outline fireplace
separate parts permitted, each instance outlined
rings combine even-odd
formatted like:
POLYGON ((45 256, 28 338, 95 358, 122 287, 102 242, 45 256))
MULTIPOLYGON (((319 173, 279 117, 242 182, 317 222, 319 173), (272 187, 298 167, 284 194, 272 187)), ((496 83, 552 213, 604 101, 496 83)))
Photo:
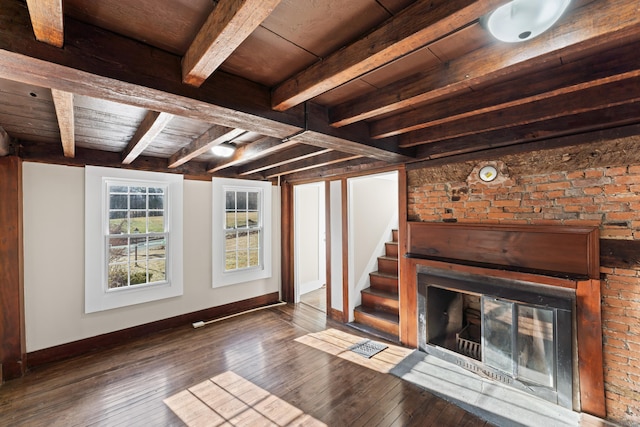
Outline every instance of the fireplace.
POLYGON ((401 265, 401 276, 407 284, 401 297, 401 307, 408 307, 401 314, 401 328, 409 339, 404 343, 415 343, 416 347, 432 356, 448 361, 488 379, 503 383, 563 407, 605 417, 599 270, 599 240, 597 227, 430 223, 407 222, 405 263, 401 265))
POLYGON ((450 271, 430 267, 418 266, 418 289, 419 346, 421 350, 477 373, 507 384, 569 409, 573 409, 573 366, 572 362, 574 351, 573 317, 575 302, 575 292, 564 288, 555 288, 533 283, 450 271))

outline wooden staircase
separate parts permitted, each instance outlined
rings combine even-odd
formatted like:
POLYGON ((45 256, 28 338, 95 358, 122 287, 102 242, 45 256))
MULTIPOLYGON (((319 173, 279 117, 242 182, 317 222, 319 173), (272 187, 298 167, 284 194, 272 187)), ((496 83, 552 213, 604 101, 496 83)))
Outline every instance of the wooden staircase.
POLYGON ((378 258, 378 270, 370 274, 370 287, 361 291, 362 304, 354 309, 354 322, 351 326, 393 341, 398 341, 399 333, 398 263, 398 230, 392 230, 392 241, 385 243, 385 255, 378 258))

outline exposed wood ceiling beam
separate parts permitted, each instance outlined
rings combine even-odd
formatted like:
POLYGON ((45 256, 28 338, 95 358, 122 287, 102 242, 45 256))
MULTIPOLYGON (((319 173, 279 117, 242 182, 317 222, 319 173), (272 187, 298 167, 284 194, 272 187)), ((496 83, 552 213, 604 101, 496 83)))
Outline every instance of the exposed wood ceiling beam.
POLYGON ((570 118, 562 117, 551 119, 515 127, 455 138, 419 146, 417 150, 417 159, 432 159, 485 150, 523 143, 528 143, 552 137, 597 131, 607 128, 639 123, 640 102, 636 102, 604 109, 591 111, 574 115, 570 118))
POLYGON ((237 174, 243 176, 258 173, 268 169, 284 165, 313 157, 330 152, 333 150, 320 148, 312 146, 300 145, 284 152, 267 158, 263 158, 239 168, 238 167, 237 174))
POLYGON ((274 154, 297 144, 297 142, 292 141, 284 142, 276 138, 266 137, 262 139, 249 144, 245 144, 238 148, 230 159, 221 160, 218 162, 213 162, 208 165, 207 173, 214 173, 227 168, 233 167, 250 162, 257 159, 274 154))
POLYGON ((198 87, 219 67, 222 63, 271 13, 281 0, 220 0, 214 8, 188 49, 182 61, 183 82, 198 87))
POLYGON ((595 86, 640 76, 640 56, 636 55, 640 47, 640 42, 615 49, 610 49, 601 53, 547 69, 518 78, 484 88, 463 96, 463 102, 459 99, 447 99, 379 120, 370 124, 372 137, 387 137, 465 118, 484 113, 501 111, 513 107, 560 95, 573 93, 576 97, 582 96, 579 91, 595 86))
POLYGON ((229 142, 247 132, 241 129, 234 129, 222 126, 214 125, 201 135, 189 144, 179 150, 170 157, 168 164, 168 168, 174 168, 187 162, 206 152, 214 146, 225 142, 229 142))
POLYGON ((280 176, 327 166, 352 160, 360 158, 361 156, 342 153, 332 151, 330 152, 302 160, 290 163, 266 171, 264 176, 268 179, 276 178, 280 176))
POLYGON ((481 1, 461 0, 418 0, 371 33, 309 67, 276 87, 273 93, 272 105, 275 110, 283 111, 339 86, 404 56, 472 22, 506 2, 505 0, 485 0, 481 1))
POLYGON ((405 165, 407 170, 412 170, 429 167, 436 167, 445 164, 451 164, 460 162, 475 161, 494 159, 513 154, 521 154, 524 150, 528 152, 574 146, 602 141, 603 142, 630 137, 635 138, 640 134, 640 124, 624 126, 593 132, 583 133, 541 140, 524 144, 518 144, 467 153, 432 159, 427 159, 405 165))
POLYGON ((134 161, 161 132, 173 117, 173 115, 166 113, 162 113, 153 111, 149 111, 142 121, 133 137, 129 142, 126 148, 122 154, 123 159, 122 164, 129 164, 134 161))
POLYGON ((35 37, 38 41, 46 43, 59 48, 63 47, 64 41, 63 9, 62 0, 26 0, 35 37))
POLYGON ((56 115, 58 123, 64 156, 72 158, 75 156, 75 129, 74 112, 73 93, 52 89, 51 92, 55 108, 56 115))
POLYGON ((490 112, 447 123, 426 128, 400 135, 400 146, 408 147, 468 135, 474 135, 479 133, 561 117, 571 116, 580 113, 634 102, 640 100, 640 93, 637 89, 640 85, 640 77, 591 87, 580 92, 579 96, 573 96, 573 94, 561 95, 532 102, 514 107, 497 114, 490 112))
MULTIPOLYGON (((241 78, 219 71, 215 73, 198 89, 184 85, 179 74, 165 71, 180 69, 180 57, 136 41, 66 17, 65 32, 70 39, 83 41, 83 43, 70 43, 62 50, 35 41, 29 27, 29 16, 25 5, 13 0, 0 0, 0 78, 51 88, 194 119, 233 128, 238 128, 281 139, 301 131, 305 126, 305 114, 303 105, 284 112, 277 112, 271 109, 270 91, 265 87, 241 78)), ((368 133, 355 135, 351 131, 337 132, 334 128, 329 135, 336 140, 342 139, 345 144, 370 145, 380 152, 388 150, 393 158, 406 151, 397 147, 397 142, 379 144, 369 138, 368 133)), ((328 123, 322 123, 323 128, 328 132, 328 123)))
POLYGON ((0 128, 0 157, 8 155, 11 153, 11 139, 5 130, 1 127, 0 128))
POLYGON ((614 45, 617 41, 626 40, 637 36, 640 19, 635 2, 626 0, 596 1, 589 3, 582 7, 571 11, 560 24, 545 33, 526 43, 518 44, 496 43, 488 47, 479 49, 443 65, 409 77, 380 89, 376 93, 354 99, 334 107, 330 112, 330 121, 333 126, 343 126, 351 123, 415 106, 422 103, 463 91, 468 91, 470 86, 486 84, 509 73, 515 75, 533 71, 537 67, 545 66, 553 61, 569 61, 580 55, 586 55, 591 51, 614 45))
POLYGON ((297 182, 305 182, 329 179, 333 177, 338 177, 342 178, 352 176, 356 176, 364 173, 368 174, 370 173, 385 172, 396 169, 394 167, 390 167, 387 163, 373 159, 367 158, 360 158, 344 163, 340 163, 319 169, 311 169, 304 171, 288 174, 284 177, 284 181, 292 183, 297 182))

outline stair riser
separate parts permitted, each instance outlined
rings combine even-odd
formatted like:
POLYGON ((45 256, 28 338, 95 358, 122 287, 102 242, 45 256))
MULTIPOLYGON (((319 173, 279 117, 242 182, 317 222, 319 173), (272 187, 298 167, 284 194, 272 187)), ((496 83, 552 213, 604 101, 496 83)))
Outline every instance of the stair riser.
POLYGON ((398 282, 397 278, 392 278, 384 277, 372 274, 370 274, 370 287, 374 289, 382 291, 389 292, 396 294, 398 293, 398 282))
POLYGON ((394 243, 385 243, 385 250, 386 256, 391 257, 398 257, 398 245, 394 243))
POLYGON ((399 326, 397 323, 393 322, 367 315, 366 313, 358 312, 356 311, 354 314, 355 321, 368 326, 395 336, 399 336, 399 326))
POLYGON ((392 237, 394 242, 398 242, 398 230, 392 230, 392 237))
POLYGON ((390 299, 367 293, 362 293, 362 305, 370 308, 387 312, 392 314, 399 315, 399 305, 398 300, 394 299, 390 299))
POLYGON ((382 273, 397 275, 398 273, 398 259, 378 258, 378 271, 382 273))

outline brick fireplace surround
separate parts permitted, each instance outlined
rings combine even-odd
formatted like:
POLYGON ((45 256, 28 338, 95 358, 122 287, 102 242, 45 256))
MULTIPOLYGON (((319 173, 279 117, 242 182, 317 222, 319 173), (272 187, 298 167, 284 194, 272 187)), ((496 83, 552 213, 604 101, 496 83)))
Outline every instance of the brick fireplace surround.
POLYGON ((640 160, 638 156, 640 137, 634 136, 621 139, 523 154, 506 155, 483 161, 476 160, 440 166, 423 165, 419 168, 407 168, 407 214, 409 221, 598 226, 600 231, 601 258, 600 263, 602 328, 605 400, 607 419, 627 426, 640 425, 640 268, 639 255, 602 258, 605 248, 625 246, 636 248, 640 235, 640 160), (479 169, 488 164, 495 166, 500 173, 496 180, 486 183, 477 178, 479 169))

